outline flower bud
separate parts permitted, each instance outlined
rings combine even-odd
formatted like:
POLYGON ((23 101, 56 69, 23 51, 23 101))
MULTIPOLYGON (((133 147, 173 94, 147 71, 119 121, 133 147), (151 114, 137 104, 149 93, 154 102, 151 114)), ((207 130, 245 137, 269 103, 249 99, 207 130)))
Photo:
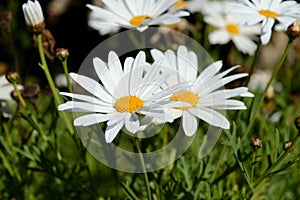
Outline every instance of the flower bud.
POLYGON ((286 150, 292 145, 292 142, 291 141, 287 141, 283 143, 283 147, 285 151, 286 150))
POLYGON ((17 81, 19 78, 19 76, 17 72, 10 72, 6 75, 8 76, 6 77, 9 82, 12 83, 17 82, 17 81))
POLYGON ((63 48, 59 48, 57 49, 56 50, 56 56, 62 61, 68 58, 69 54, 69 53, 68 49, 63 48))
POLYGON ((257 137, 253 137, 255 138, 251 138, 250 143, 251 147, 255 149, 261 148, 262 146, 262 141, 257 137))
POLYGON ((26 4, 25 2, 22 7, 26 23, 28 28, 35 33, 39 33, 43 30, 45 26, 45 22, 42 9, 39 2, 37 0, 33 1, 35 2, 28 0, 26 4))
POLYGON ((299 19, 296 21, 288 27, 287 33, 290 38, 293 39, 294 39, 300 36, 300 19, 299 19))

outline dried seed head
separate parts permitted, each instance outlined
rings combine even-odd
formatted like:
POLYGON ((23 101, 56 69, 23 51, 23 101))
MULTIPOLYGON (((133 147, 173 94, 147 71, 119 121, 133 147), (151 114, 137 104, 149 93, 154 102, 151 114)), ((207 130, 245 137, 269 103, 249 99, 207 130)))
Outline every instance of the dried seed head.
POLYGON ((251 137, 250 143, 251 147, 255 149, 261 148, 262 146, 262 141, 257 137, 253 137, 252 139, 251 137))
MULTIPOLYGON (((48 31, 46 28, 42 30, 42 44, 44 51, 44 52, 46 56, 49 60, 54 61, 55 57, 55 49, 56 41, 49 29, 48 31)), ((38 43, 36 35, 33 35, 33 37, 34 47, 38 48, 38 43)))

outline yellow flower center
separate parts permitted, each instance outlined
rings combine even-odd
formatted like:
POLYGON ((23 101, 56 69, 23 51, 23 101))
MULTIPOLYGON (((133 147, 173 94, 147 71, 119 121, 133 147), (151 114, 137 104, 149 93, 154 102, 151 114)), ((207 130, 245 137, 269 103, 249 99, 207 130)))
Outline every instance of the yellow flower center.
POLYGON ((175 4, 175 7, 180 8, 185 6, 186 5, 186 1, 184 0, 180 0, 176 2, 178 3, 175 4))
POLYGON ((192 106, 181 107, 177 107, 176 109, 185 110, 187 110, 191 108, 196 106, 198 102, 199 98, 198 97, 195 93, 189 91, 183 90, 181 90, 177 92, 170 98, 170 101, 180 101, 188 103, 192 105, 192 106))
POLYGON ((238 26, 235 24, 231 23, 226 25, 226 30, 231 34, 235 35, 239 34, 240 31, 238 26))
POLYGON ((139 98, 135 96, 125 96, 120 98, 116 101, 114 106, 117 111, 120 112, 127 112, 131 113, 139 109, 143 106, 144 102, 139 98))
POLYGON ((277 18, 275 17, 279 16, 279 14, 275 12, 268 10, 259 10, 258 13, 266 17, 271 18, 277 18))
POLYGON ((138 26, 137 27, 142 25, 142 21, 151 17, 147 15, 139 15, 141 16, 137 16, 133 17, 130 21, 130 24, 134 26, 138 26))

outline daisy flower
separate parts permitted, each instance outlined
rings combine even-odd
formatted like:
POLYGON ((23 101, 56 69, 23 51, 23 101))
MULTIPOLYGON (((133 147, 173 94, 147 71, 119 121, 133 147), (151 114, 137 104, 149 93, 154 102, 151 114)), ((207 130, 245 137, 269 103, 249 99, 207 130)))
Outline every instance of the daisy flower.
POLYGON ((185 102, 172 102, 168 101, 173 92, 183 88, 185 84, 179 84, 171 88, 164 90, 159 89, 169 76, 169 74, 157 77, 162 68, 159 61, 155 62, 151 65, 145 61, 146 57, 144 52, 140 52, 135 59, 131 57, 126 58, 123 69, 120 61, 116 53, 112 51, 109 54, 107 64, 99 58, 95 57, 93 60, 94 69, 102 84, 99 83, 95 80, 85 76, 73 73, 70 73, 70 77, 82 88, 89 94, 81 94, 60 92, 60 94, 74 99, 58 106, 58 109, 62 111, 79 112, 89 113, 77 117, 74 121, 74 126, 88 126, 107 121, 107 127, 105 131, 106 142, 111 143, 117 134, 123 127, 130 133, 135 134, 143 124, 143 119, 147 117, 147 122, 150 118, 154 117, 164 122, 172 122, 173 118, 164 112, 162 108, 169 107, 177 106, 185 102))
MULTIPOLYGON (((11 93, 13 90, 14 92, 14 88, 12 84, 8 82, 8 81, 5 76, 6 75, 2 75, 1 77, 0 75, 0 100, 12 100, 11 93)), ((17 85, 17 87, 19 90, 23 89, 23 86, 21 85, 17 85)))
POLYGON ((148 26, 153 25, 163 25, 174 24, 180 21, 180 17, 187 16, 190 14, 186 11, 179 11, 169 12, 168 9, 172 7, 178 0, 102 0, 104 7, 100 7, 89 4, 86 5, 91 11, 88 22, 89 26, 99 31, 101 35, 107 34, 111 32, 116 32, 122 27, 132 29, 136 29, 140 31, 144 31, 148 26))
POLYGON ((276 31, 286 31, 289 25, 290 25, 299 18, 300 14, 300 4, 295 1, 291 0, 284 1, 282 0, 241 0, 237 2, 232 2, 232 5, 236 7, 230 12, 237 14, 243 15, 245 17, 238 23, 249 25, 257 24, 262 21, 261 34, 260 38, 263 45, 267 44, 270 40, 272 34, 272 30, 273 26, 276 31), (277 24, 274 26, 275 22, 277 24))
POLYGON ((237 79, 247 76, 249 74, 243 73, 227 76, 226 75, 240 66, 233 67, 221 73, 218 73, 222 66, 222 62, 220 61, 215 62, 208 66, 201 74, 197 76, 198 68, 198 60, 196 54, 192 51, 188 51, 185 46, 180 46, 177 51, 177 56, 172 50, 168 50, 164 53, 156 49, 151 50, 151 54, 155 60, 164 59, 164 65, 169 66, 178 72, 178 76, 167 79, 166 83, 164 87, 168 88, 186 80, 190 85, 190 89, 181 90, 173 94, 169 101, 180 101, 189 103, 190 106, 173 107, 169 109, 165 109, 166 112, 173 116, 174 119, 181 117, 183 129, 187 136, 192 136, 196 132, 198 125, 198 119, 205 121, 211 125, 225 129, 229 129, 230 125, 229 121, 217 110, 242 110, 246 109, 244 103, 238 100, 230 99, 233 97, 245 96, 250 97, 254 96, 249 92, 247 87, 240 87, 232 89, 219 89, 223 86, 237 79))
POLYGON ((211 44, 222 44, 220 45, 226 44, 231 41, 232 41, 238 50, 245 54, 253 55, 257 48, 257 44, 252 40, 256 39, 255 37, 260 34, 260 25, 247 26, 238 24, 239 17, 234 15, 215 14, 213 15, 208 15, 204 17, 204 21, 209 24, 217 28, 217 29, 209 33, 208 39, 211 44))

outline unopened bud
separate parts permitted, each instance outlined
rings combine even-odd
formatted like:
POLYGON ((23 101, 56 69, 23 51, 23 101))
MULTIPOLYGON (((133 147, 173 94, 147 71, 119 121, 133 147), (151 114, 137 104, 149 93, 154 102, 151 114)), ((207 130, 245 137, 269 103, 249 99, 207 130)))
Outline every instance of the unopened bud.
POLYGON ((262 141, 257 137, 253 137, 255 138, 251 138, 250 143, 251 147, 255 149, 261 148, 262 146, 262 141))
POLYGON ((45 27, 45 22, 42 9, 40 3, 36 0, 32 1, 28 0, 26 4, 25 2, 22 7, 26 23, 28 28, 32 31, 36 33, 40 33, 45 27))
POLYGON ((292 142, 291 141, 287 141, 283 143, 283 147, 286 151, 289 147, 290 149, 290 147, 292 144, 292 142))
POLYGON ((69 53, 68 49, 63 48, 59 48, 57 49, 56 50, 56 56, 62 61, 68 58, 69 54, 69 53))
POLYGON ((17 82, 17 81, 19 77, 18 73, 16 72, 9 72, 7 75, 7 79, 10 83, 14 83, 17 82))
POLYGON ((298 20, 289 26, 287 32, 288 36, 292 39, 294 39, 300 36, 300 19, 298 19, 298 20))

